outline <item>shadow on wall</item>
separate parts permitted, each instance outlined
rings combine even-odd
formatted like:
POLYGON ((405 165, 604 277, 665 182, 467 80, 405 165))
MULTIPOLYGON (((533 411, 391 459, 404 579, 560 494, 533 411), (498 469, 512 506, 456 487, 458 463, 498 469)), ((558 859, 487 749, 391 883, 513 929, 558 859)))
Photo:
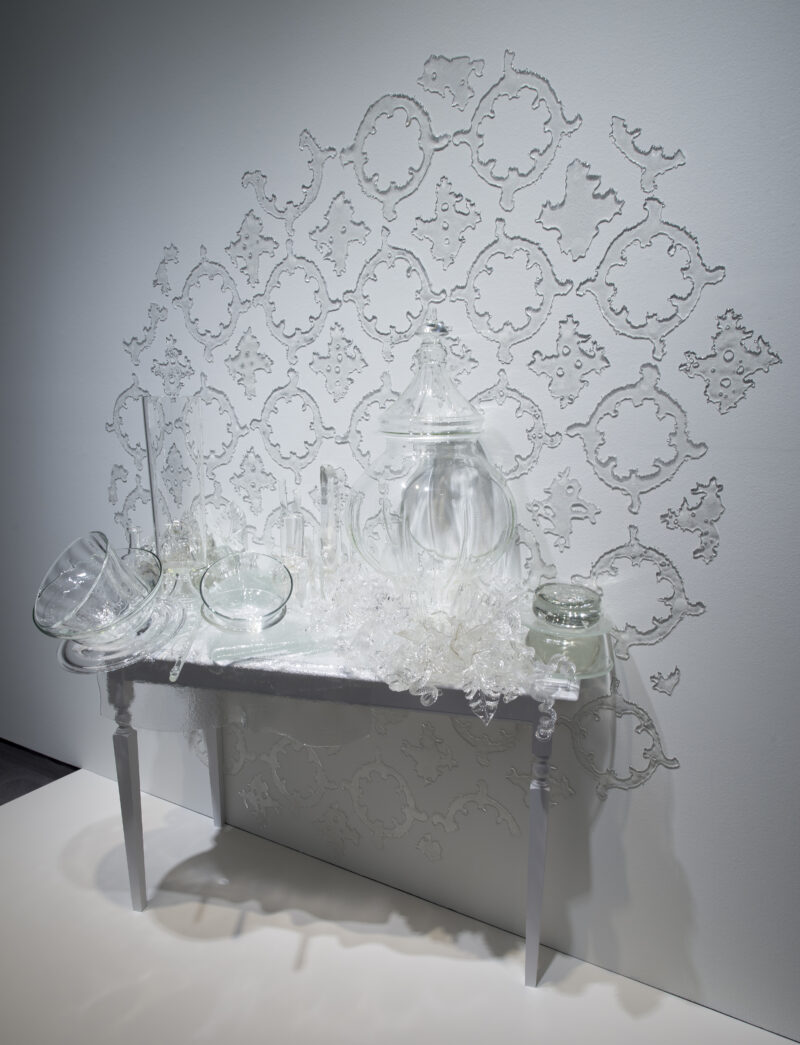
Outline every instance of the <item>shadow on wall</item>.
POLYGON ((677 760, 665 757, 656 728, 645 706, 649 703, 646 689, 632 662, 617 666, 619 683, 610 687, 603 679, 585 682, 575 711, 561 716, 553 747, 554 806, 550 821, 542 939, 546 945, 640 981, 653 984, 683 996, 696 997, 700 986, 692 954, 695 920, 694 905, 686 873, 676 856, 672 837, 674 816, 671 779, 665 768, 678 768, 677 760), (632 792, 649 782, 646 801, 637 801, 632 792), (566 787, 569 801, 558 802, 566 787))

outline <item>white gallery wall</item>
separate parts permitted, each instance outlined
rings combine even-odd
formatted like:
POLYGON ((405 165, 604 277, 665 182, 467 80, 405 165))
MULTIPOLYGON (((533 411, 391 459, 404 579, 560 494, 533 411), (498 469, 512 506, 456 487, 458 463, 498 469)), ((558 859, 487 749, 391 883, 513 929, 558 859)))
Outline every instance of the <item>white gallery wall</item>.
MULTIPOLYGON (((407 384, 416 326, 431 301, 456 335, 460 387, 486 410, 490 445, 518 500, 522 560, 535 576, 588 577, 601 584, 622 637, 618 692, 586 692, 556 730, 544 942, 784 1034, 800 1038, 796 967, 800 928, 795 906, 800 850, 796 810, 797 360, 793 319, 797 296, 800 5, 793 3, 371 2, 91 3, 12 3, 3 53, 3 508, 6 582, 0 736, 111 775, 110 728, 94 681, 59 669, 55 643, 37 634, 29 614, 44 569, 71 539, 98 527, 122 542, 126 523, 148 521, 139 395, 202 390, 217 426, 209 457, 217 523, 242 515, 252 544, 270 544, 283 480, 313 518, 320 463, 355 479, 369 450, 368 423, 384 400, 407 384)), ((512 928, 523 891, 526 733, 403 715, 354 731, 350 747, 313 756, 260 728, 227 736, 231 820, 512 928), (490 812, 459 815, 458 798, 475 792, 490 812), (379 759, 386 798, 366 793, 379 759), (397 795, 409 817, 391 819, 397 795)), ((195 808, 206 809, 205 771, 192 737, 143 734, 144 786, 195 808)))

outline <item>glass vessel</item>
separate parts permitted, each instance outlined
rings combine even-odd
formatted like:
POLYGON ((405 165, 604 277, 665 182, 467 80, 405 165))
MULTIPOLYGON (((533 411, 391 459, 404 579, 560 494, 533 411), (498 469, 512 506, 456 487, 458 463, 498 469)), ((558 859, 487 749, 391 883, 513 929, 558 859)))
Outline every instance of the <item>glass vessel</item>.
POLYGON ((257 632, 272 626, 283 618, 294 585, 290 572, 280 560, 268 554, 252 552, 239 552, 224 557, 209 566, 202 575, 200 593, 206 618, 222 629, 237 631, 257 632))
POLYGON ((207 549, 204 483, 205 468, 202 431, 202 399, 198 396, 161 397, 145 395, 143 401, 149 475, 155 531, 156 551, 166 572, 176 572, 197 578, 207 562, 207 549))
POLYGON ((34 622, 44 633, 64 640, 59 649, 59 662, 73 672, 104 672, 118 669, 146 656, 172 639, 183 622, 183 613, 163 597, 163 578, 161 561, 153 552, 135 546, 136 535, 131 533, 131 544, 126 551, 110 548, 107 537, 98 530, 74 542, 63 552, 45 575, 36 597, 33 614, 34 622))
POLYGON ((95 637, 126 624, 142 607, 150 596, 152 588, 137 570, 138 563, 129 556, 121 556, 110 546, 107 536, 98 530, 75 541, 63 551, 47 572, 39 588, 34 604, 33 619, 38 628, 47 635, 63 638, 80 638, 95 637))
POLYGON ((533 601, 534 623, 528 633, 526 643, 534 648, 539 659, 549 661, 556 657, 566 657, 575 667, 576 679, 589 679, 607 674, 612 666, 609 638, 610 624, 602 615, 600 593, 582 585, 548 582, 537 587, 533 601))
POLYGON ((459 392, 448 370, 447 350, 443 338, 448 329, 431 315, 415 358, 415 373, 409 386, 382 415, 379 427, 386 438, 386 451, 369 465, 352 492, 348 512, 348 527, 352 542, 363 558, 376 570, 418 590, 425 589, 436 603, 449 601, 452 582, 476 578, 490 569, 506 550, 514 534, 516 515, 513 498, 502 475, 488 460, 479 440, 484 415, 459 392))

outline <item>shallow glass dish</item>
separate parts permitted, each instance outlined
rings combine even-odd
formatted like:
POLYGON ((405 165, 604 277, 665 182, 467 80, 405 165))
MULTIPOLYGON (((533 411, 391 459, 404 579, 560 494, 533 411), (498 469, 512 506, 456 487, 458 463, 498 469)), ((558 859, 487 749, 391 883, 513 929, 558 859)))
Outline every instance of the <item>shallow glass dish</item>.
POLYGON ((209 566, 203 574, 200 585, 204 616, 215 625, 225 630, 257 632, 272 626, 283 618, 293 587, 292 575, 280 560, 266 553, 238 552, 223 557, 209 566))
POLYGON ((64 640, 59 649, 58 656, 60 664, 72 672, 83 673, 106 672, 116 670, 151 656, 162 649, 175 638, 183 624, 186 616, 184 607, 168 598, 162 598, 155 601, 138 627, 129 631, 115 643, 110 641, 89 646, 77 640, 64 640))
POLYGON ((138 632, 148 621, 161 588, 163 575, 160 558, 146 549, 133 549, 123 552, 112 550, 104 533, 94 532, 74 542, 59 557, 47 573, 36 596, 33 612, 34 623, 45 634, 64 639, 75 640, 95 648, 117 645, 138 632))

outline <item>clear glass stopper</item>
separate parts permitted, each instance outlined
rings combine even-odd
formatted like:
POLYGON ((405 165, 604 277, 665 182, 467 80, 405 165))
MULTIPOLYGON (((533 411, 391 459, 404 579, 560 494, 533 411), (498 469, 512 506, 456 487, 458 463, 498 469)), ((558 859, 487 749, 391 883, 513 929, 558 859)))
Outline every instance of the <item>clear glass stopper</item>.
POLYGON ((415 371, 411 382, 394 403, 385 412, 381 420, 381 429, 385 434, 406 437, 451 437, 455 435, 478 434, 483 428, 484 420, 482 412, 467 400, 459 390, 449 372, 447 348, 442 339, 449 332, 447 327, 437 319, 435 309, 430 309, 424 329, 421 345, 415 355, 415 371))

